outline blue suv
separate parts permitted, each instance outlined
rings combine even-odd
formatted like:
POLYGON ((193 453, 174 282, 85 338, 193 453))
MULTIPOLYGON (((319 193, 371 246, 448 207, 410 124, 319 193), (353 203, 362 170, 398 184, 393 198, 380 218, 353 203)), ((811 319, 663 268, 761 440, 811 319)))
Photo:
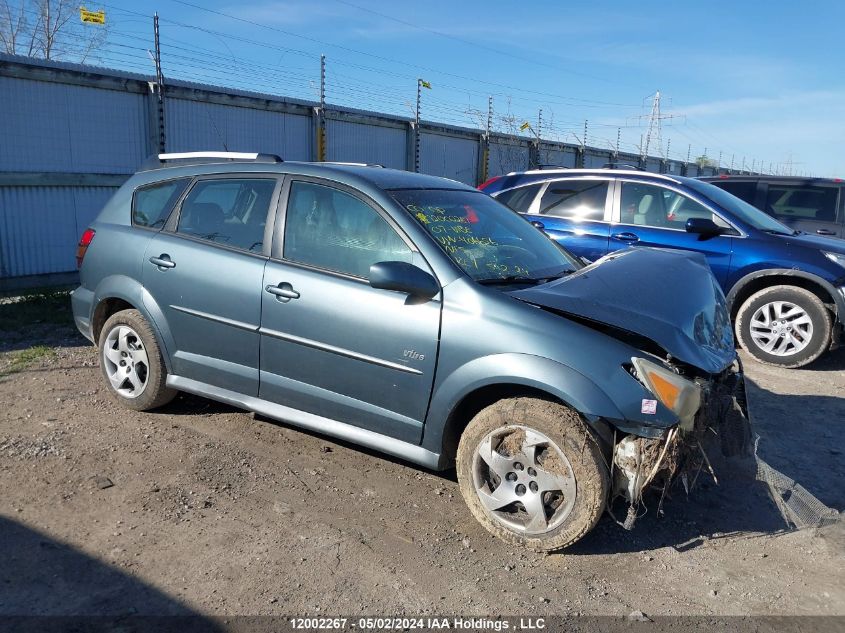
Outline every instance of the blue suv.
MULTIPOLYGON (((484 182, 479 188, 535 223, 571 252, 591 261, 629 247, 663 247, 703 253, 726 296, 736 335, 741 346, 760 362, 792 368, 805 366, 839 343, 845 312, 845 241, 806 234, 788 227, 744 201, 711 184, 695 179, 630 170, 549 169, 507 174, 484 182)), ((668 270, 651 280, 659 288, 668 270)), ((667 291, 665 301, 679 300, 667 291)))

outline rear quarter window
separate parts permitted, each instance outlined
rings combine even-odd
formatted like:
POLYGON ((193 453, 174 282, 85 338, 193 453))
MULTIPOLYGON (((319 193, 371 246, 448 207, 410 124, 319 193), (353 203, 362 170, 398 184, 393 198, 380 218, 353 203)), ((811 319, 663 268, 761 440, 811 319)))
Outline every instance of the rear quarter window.
POLYGON ((513 210, 522 213, 528 212, 531 205, 543 184, 539 184, 528 185, 506 190, 494 196, 497 201, 507 206, 513 210))
POLYGON ((190 178, 183 178, 143 186, 136 189, 133 194, 132 205, 132 224, 138 226, 152 228, 160 228, 164 226, 177 201, 191 180, 190 178))

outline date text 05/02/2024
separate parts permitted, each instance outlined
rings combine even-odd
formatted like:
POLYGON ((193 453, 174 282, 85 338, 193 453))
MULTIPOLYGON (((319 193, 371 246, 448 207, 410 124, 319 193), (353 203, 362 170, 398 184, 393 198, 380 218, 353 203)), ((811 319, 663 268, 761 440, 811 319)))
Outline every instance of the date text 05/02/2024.
POLYGON ((293 617, 288 620, 293 630, 348 630, 352 629, 363 630, 470 630, 474 631, 485 630, 494 631, 517 630, 542 630, 546 628, 545 618, 501 618, 423 617, 360 617, 355 619, 339 617, 293 617))

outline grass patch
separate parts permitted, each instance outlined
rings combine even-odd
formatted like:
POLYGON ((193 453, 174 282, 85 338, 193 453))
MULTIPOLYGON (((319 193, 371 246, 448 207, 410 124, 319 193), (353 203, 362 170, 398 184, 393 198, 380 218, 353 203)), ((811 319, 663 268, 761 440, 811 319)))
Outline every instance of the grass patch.
POLYGON ((31 291, 19 297, 0 298, 0 330, 14 330, 33 324, 63 324, 72 325, 73 321, 72 317, 70 297, 70 291, 65 289, 48 289, 31 291))
POLYGON ((16 352, 9 353, 4 360, 3 366, 0 366, 0 378, 2 378, 21 371, 31 364, 41 359, 54 356, 55 352, 52 348, 42 345, 38 345, 16 352))

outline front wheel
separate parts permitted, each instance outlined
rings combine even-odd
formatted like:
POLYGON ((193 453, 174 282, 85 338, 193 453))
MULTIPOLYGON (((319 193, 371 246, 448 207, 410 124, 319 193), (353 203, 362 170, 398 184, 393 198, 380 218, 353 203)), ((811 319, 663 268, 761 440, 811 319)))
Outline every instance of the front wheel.
POLYGON ((457 453, 457 473, 461 493, 471 512, 486 529, 503 540, 541 551, 557 550, 573 544, 593 528, 604 510, 609 488, 607 471, 599 447, 578 414, 564 405, 533 398, 504 399, 486 408, 474 417, 462 434, 457 453))
POLYGON ((795 286, 773 286, 762 290, 749 297, 742 305, 737 314, 735 329, 740 345, 757 360, 769 364, 790 368, 802 367, 815 360, 831 346, 832 322, 830 313, 818 297, 806 289, 795 286))
POLYGON ((141 411, 154 409, 170 402, 178 392, 166 386, 167 371, 151 326, 137 310, 131 309, 115 313, 105 323, 99 337, 100 362, 101 370, 111 393, 120 404, 130 409, 141 411))

